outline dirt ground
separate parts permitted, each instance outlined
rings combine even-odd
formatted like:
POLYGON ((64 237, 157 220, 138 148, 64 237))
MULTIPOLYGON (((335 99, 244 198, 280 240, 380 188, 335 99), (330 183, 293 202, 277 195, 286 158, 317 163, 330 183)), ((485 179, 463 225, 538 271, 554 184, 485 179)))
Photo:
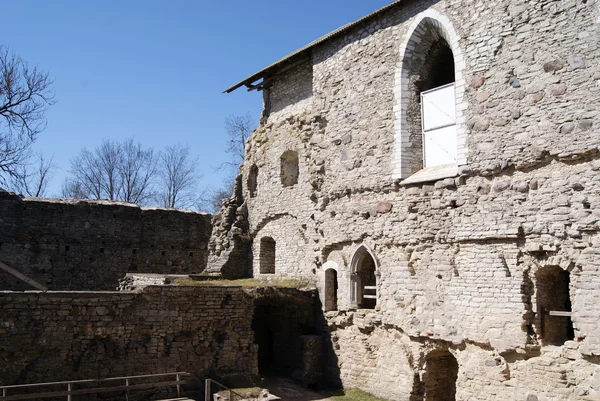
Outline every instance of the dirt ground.
POLYGON ((305 388, 297 384, 290 379, 280 378, 268 378, 262 383, 262 387, 269 389, 270 393, 275 395, 286 401, 386 401, 368 394, 358 391, 349 391, 345 396, 341 391, 339 394, 325 393, 318 393, 305 388))

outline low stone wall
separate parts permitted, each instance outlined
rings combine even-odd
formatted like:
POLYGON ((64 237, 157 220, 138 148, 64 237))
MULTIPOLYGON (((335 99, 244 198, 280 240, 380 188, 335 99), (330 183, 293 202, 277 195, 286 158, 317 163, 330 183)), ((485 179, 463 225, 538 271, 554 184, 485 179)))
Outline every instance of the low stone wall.
MULTIPOLYGON (((54 290, 114 290, 126 272, 164 273, 201 273, 206 267, 208 255, 207 246, 212 231, 211 215, 181 210, 143 208, 136 205, 118 202, 25 198, 0 190, 0 261, 54 290)), ((22 290, 31 288, 0 271, 0 289, 22 290)))
POLYGON ((0 292, 0 385, 4 385, 136 375, 180 371, 186 371, 198 376, 240 374, 257 375, 257 347, 253 343, 254 336, 252 329, 253 299, 239 287, 157 287, 145 287, 144 292, 0 292))

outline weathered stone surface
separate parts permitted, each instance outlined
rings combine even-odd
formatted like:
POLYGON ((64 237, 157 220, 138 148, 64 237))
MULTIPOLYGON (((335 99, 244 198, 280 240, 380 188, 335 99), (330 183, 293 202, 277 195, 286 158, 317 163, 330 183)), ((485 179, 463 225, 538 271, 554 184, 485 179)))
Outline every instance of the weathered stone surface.
MULTIPOLYGON (((119 279, 129 272, 166 273, 199 273, 205 269, 208 256, 207 246, 212 230, 210 214, 168 209, 148 208, 120 202, 26 198, 22 199, 0 190, 0 260, 53 290, 113 290, 117 288, 119 279)), ((0 271, 1 289, 32 289, 27 285, 0 271)))
POLYGON ((311 49, 312 74, 303 69, 275 76, 272 87, 299 88, 312 95, 271 115, 250 137, 254 152, 247 153, 243 174, 255 163, 264 171, 256 198, 248 199, 249 233, 253 241, 253 273, 258 277, 271 278, 260 273, 260 238, 270 237, 277 243, 275 277, 304 277, 318 285, 324 305, 338 307, 326 315, 337 362, 331 369, 345 386, 357 386, 393 400, 405 400, 424 385, 425 357, 433 350, 450 352, 459 364, 456 399, 498 400, 523 399, 529 395, 545 399, 595 397, 600 389, 591 379, 598 366, 581 356, 571 360, 543 344, 536 296, 538 272, 557 266, 570 272, 574 330, 578 351, 589 356, 600 351, 600 330, 595 318, 597 291, 598 216, 594 208, 598 201, 598 119, 600 46, 597 2, 477 2, 440 2, 398 3, 387 11, 311 49), (445 176, 431 182, 403 186, 394 176, 397 152, 412 148, 411 169, 423 168, 418 129, 401 142, 407 127, 419 118, 420 108, 397 92, 402 79, 422 79, 427 77, 402 77, 403 63, 417 63, 428 54, 431 25, 417 31, 418 40, 411 41, 412 30, 427 17, 440 23, 447 38, 458 32, 454 52, 458 92, 465 98, 458 106, 458 128, 467 137, 464 161, 453 172, 462 176, 450 186, 444 186, 445 176), (364 257, 361 246, 368 248, 377 265, 375 310, 356 310, 356 261, 364 257), (280 156, 286 149, 296 149, 301 157, 299 182, 294 188, 282 188, 278 177, 280 156), (335 303, 327 301, 327 284, 333 270, 339 285, 335 303), (377 202, 388 202, 393 206, 386 214, 372 213, 377 202), (335 145, 330 141, 351 133, 352 143, 335 145), (304 138, 307 129, 323 140, 315 144, 304 138), (316 170, 313 160, 324 160, 324 170, 316 170), (585 48, 585 60, 573 56, 585 48))
POLYGON ((553 96, 557 97, 565 94, 567 89, 567 85, 563 83, 561 84, 555 85, 553 86, 551 91, 553 96))
POLYGON ((112 292, 30 292, 26 293, 0 292, 0 318, 4 329, 0 334, 0 360, 10 359, 10 363, 0 365, 0 384, 4 385, 126 376, 185 370, 200 378, 213 374, 224 374, 235 372, 251 375, 257 374, 257 350, 251 325, 254 300, 238 287, 164 287, 147 287, 140 293, 112 292))
POLYGON ((565 65, 564 61, 556 59, 557 60, 550 61, 544 64, 543 68, 545 72, 555 72, 560 70, 564 68, 566 66, 565 65))
POLYGON ((473 88, 477 89, 484 85, 485 81, 485 77, 481 76, 473 76, 470 83, 473 88))

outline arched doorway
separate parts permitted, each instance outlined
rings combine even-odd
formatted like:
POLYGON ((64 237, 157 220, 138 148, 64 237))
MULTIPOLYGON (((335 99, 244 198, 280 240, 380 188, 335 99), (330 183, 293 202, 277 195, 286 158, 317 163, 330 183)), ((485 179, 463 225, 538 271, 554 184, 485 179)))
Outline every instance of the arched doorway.
POLYGON ((424 382, 425 394, 424 401, 455 401, 456 397, 456 383, 458 376, 459 367, 456 358, 448 350, 444 351, 433 351, 426 356, 424 382))

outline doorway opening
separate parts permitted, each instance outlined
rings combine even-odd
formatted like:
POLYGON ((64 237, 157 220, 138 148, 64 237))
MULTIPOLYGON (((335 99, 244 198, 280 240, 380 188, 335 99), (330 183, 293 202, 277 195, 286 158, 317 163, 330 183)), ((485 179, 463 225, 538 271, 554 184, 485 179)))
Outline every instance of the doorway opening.
POLYGON ((543 268, 536 273, 536 294, 538 334, 541 337, 543 345, 563 345, 566 341, 574 339, 574 330, 571 315, 570 284, 570 273, 557 266, 543 268))
POLYGON ((427 355, 426 359, 424 383, 425 387, 425 401, 455 401, 456 397, 456 383, 458 376, 458 371, 459 367, 456 358, 448 351, 434 351, 427 355))

